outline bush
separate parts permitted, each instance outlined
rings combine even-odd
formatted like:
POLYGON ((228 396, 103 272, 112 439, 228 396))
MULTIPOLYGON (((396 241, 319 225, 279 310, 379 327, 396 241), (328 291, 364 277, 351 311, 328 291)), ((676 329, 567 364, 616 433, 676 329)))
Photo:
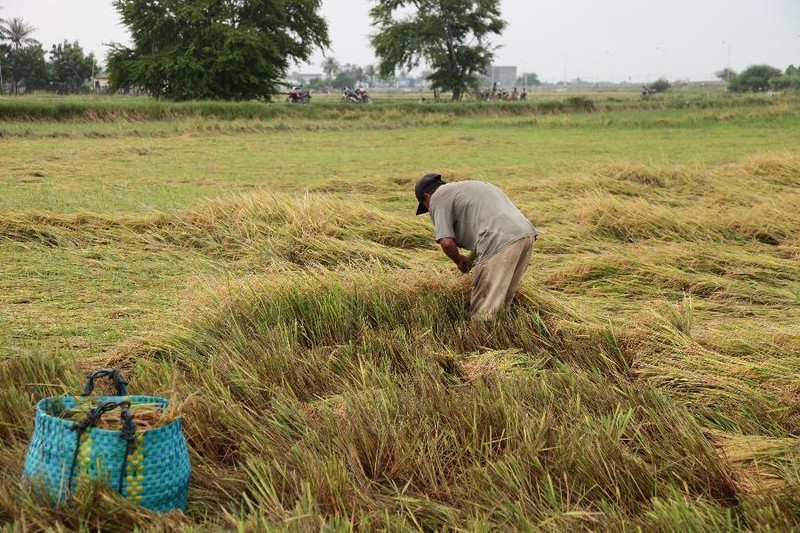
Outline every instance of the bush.
POLYGON ((769 80, 769 89, 775 91, 780 91, 790 89, 800 90, 800 75, 788 76, 790 75, 783 75, 781 76, 774 77, 769 80))
POLYGON ((573 96, 566 100, 567 105, 572 109, 576 111, 587 111, 589 112, 594 111, 595 107, 593 102, 590 98, 582 96, 573 96))
POLYGON ((782 77, 782 72, 778 69, 769 65, 763 64, 750 66, 741 73, 731 78, 728 85, 728 89, 733 92, 766 92, 770 87, 770 79, 782 77))
POLYGON ((671 85, 668 80, 664 79, 665 78, 660 78, 654 82, 649 85, 649 88, 654 90, 657 93, 664 93, 669 89, 671 85))

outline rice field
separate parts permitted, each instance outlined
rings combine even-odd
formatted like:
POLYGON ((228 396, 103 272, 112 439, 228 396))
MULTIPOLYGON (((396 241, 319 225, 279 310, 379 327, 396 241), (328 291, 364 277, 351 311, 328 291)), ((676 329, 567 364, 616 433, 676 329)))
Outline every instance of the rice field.
POLYGON ((201 103, 174 106, 142 99, 0 98, 0 489, 0 524, 4 530, 207 531, 319 530, 795 531, 800 525, 800 99, 795 95, 765 98, 679 92, 643 102, 634 95, 583 94, 592 109, 563 95, 536 95, 531 102, 435 104, 398 99, 354 108, 318 98, 310 105, 201 103), (134 393, 169 396, 181 409, 193 467, 188 512, 153 515, 98 487, 86 487, 69 508, 44 508, 18 482, 39 398, 82 390, 85 372, 107 366, 123 369, 134 393), (448 180, 483 179, 501 186, 540 231, 516 307, 493 323, 472 324, 465 313, 471 284, 436 247, 429 218, 414 216, 413 181, 433 170, 448 180))

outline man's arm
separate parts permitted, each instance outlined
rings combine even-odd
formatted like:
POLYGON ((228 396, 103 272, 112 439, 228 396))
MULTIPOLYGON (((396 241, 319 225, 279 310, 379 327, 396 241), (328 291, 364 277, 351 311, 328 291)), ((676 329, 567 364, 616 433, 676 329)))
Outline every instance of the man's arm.
POLYGON ((458 247, 454 238, 446 237, 439 240, 439 243, 443 251, 456 265, 462 273, 466 273, 470 271, 473 265, 473 262, 471 258, 460 254, 458 247))

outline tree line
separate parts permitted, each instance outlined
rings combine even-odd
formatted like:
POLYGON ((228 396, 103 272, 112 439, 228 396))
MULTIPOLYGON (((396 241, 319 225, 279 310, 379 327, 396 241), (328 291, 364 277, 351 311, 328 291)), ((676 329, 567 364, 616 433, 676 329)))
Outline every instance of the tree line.
POLYGON ((740 93, 751 92, 781 91, 789 89, 800 90, 800 68, 790 65, 783 71, 775 67, 764 64, 750 66, 739 74, 729 68, 724 69, 716 73, 717 77, 727 83, 730 91, 740 93))
POLYGON ((41 43, 32 37, 37 28, 17 17, 8 20, 0 19, 0 92, 7 85, 12 93, 46 90, 64 94, 78 93, 89 90, 87 83, 94 73, 100 72, 100 68, 92 53, 85 54, 79 43, 65 41, 54 45, 46 52, 41 43))
MULTIPOLYGON (((308 61, 315 50, 329 50, 328 22, 320 15, 321 0, 111 0, 132 38, 132 45, 110 44, 107 65, 111 91, 136 88, 158 98, 180 101, 198 99, 248 100, 257 99, 269 100, 281 91, 290 65, 308 61)), ((491 40, 501 35, 507 24, 500 14, 500 0, 372 0, 369 13, 374 31, 369 40, 379 61, 376 66, 339 65, 329 56, 323 64, 329 87, 351 86, 364 79, 392 79, 397 71, 409 71, 424 64, 429 70, 422 75, 436 93, 449 93, 455 101, 468 92, 475 91, 494 60, 497 47, 491 40)), ((31 36, 35 29, 20 19, 0 20, 0 76, 6 75, 12 92, 46 89, 71 93, 86 89, 85 81, 100 69, 92 54, 85 55, 78 42, 55 44, 48 53, 31 36)), ((800 77, 793 66, 783 72, 766 65, 756 65, 740 73, 722 71, 731 91, 781 90, 785 88, 800 88, 800 77)), ((538 77, 531 72, 517 79, 517 84, 538 85, 538 77)))
MULTIPOLYGON (((243 100, 248 99, 269 99, 278 93, 290 65, 308 61, 316 49, 327 50, 330 45, 327 22, 320 14, 321 0, 158 0, 113 0, 112 4, 132 38, 132 46, 110 45, 107 64, 111 90, 136 87, 156 97, 174 100, 207 99, 243 100)), ((500 17, 499 0, 468 2, 457 0, 373 0, 370 15, 376 31, 370 38, 379 62, 372 72, 358 72, 358 67, 337 73, 337 85, 344 85, 364 76, 390 78, 398 70, 410 70, 425 62, 431 69, 425 76, 433 89, 452 94, 452 99, 457 100, 467 91, 478 86, 479 75, 488 70, 497 47, 490 43, 490 38, 501 34, 507 23, 500 17)), ((47 62, 43 65, 44 51, 30 38, 33 28, 13 18, 22 24, 22 32, 3 32, 3 70, 10 72, 12 89, 38 90, 52 83, 63 84, 65 90, 73 86, 46 76, 47 62)), ((60 49, 80 50, 78 43, 63 43, 60 49)), ((75 64, 74 73, 85 73, 75 64)), ((51 63, 57 58, 51 50, 51 63)))

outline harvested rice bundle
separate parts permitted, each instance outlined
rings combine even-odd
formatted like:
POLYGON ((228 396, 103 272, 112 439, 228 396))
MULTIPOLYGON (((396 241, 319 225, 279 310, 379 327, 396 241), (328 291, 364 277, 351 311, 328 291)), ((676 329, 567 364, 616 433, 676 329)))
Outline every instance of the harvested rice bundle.
MULTIPOLYGON (((179 402, 171 401, 166 408, 157 403, 133 403, 127 409, 138 431, 145 431, 166 425, 179 417, 179 402)), ((96 401, 85 401, 68 408, 62 402, 58 402, 53 405, 49 414, 67 420, 77 423, 83 423, 91 413, 98 405, 96 401)), ((101 413, 94 426, 100 429, 119 431, 123 428, 123 419, 119 410, 112 410, 101 413)))

